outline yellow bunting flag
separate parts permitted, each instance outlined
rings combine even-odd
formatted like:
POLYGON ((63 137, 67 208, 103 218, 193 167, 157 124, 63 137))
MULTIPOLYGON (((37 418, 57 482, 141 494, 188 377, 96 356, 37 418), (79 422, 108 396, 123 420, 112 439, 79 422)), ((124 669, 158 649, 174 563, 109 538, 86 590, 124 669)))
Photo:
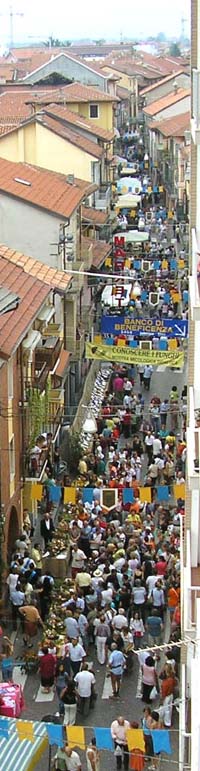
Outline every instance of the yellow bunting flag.
POLYGON ((42 497, 43 489, 43 485, 38 483, 32 483, 31 490, 31 499, 34 500, 41 501, 42 497))
POLYGON ((181 484, 174 484, 174 496, 176 500, 180 499, 185 500, 185 484, 183 483, 181 484))
POLYGON ((67 503, 75 504, 76 502, 76 488, 74 487, 64 487, 64 504, 69 504, 67 503))
POLYGON ((140 750, 145 753, 145 746, 143 730, 141 729, 128 729, 126 733, 128 747, 129 751, 136 749, 140 750))
POLYGON ((142 487, 139 489, 139 493, 140 501, 143 503, 151 503, 152 501, 152 492, 151 487, 142 487))
POLYGON ((80 749, 84 750, 85 748, 85 732, 83 727, 79 726, 66 726, 66 731, 68 744, 70 748, 76 747, 80 747, 80 749))
POLYGON ((185 267, 185 261, 183 259, 179 259, 178 262, 178 268, 180 269, 184 269, 185 267))
POLYGON ((148 193, 149 195, 152 191, 152 187, 150 186, 148 186, 147 191, 148 189, 148 193))
POLYGON ((159 186, 159 193, 163 193, 163 186, 159 186))
POLYGON ((20 721, 16 721, 16 727, 18 735, 18 737, 20 741, 27 740, 33 742, 34 742, 35 737, 34 736, 34 723, 30 721, 24 721, 18 720, 20 721))

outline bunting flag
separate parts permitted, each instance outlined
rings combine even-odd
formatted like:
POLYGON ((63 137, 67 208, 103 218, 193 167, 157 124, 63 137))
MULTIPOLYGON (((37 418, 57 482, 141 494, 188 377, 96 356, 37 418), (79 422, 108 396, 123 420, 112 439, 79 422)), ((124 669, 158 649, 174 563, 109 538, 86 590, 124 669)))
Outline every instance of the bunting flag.
POLYGON ((31 499, 34 500, 41 501, 43 492, 43 485, 38 483, 32 483, 31 490, 31 499))
POLYGON ((69 746, 69 747, 73 748, 74 747, 80 747, 80 749, 84 750, 86 745, 85 742, 85 732, 83 727, 79 726, 66 726, 67 741, 69 746))
POLYGON ((62 490, 60 486, 55 485, 51 485, 48 489, 49 493, 49 500, 50 502, 59 504, 60 503, 61 495, 62 490))
POLYGON ((159 730, 158 729, 154 729, 151 733, 153 744, 154 753, 157 754, 163 751, 167 753, 168 754, 172 754, 169 732, 169 731, 163 729, 159 730))
POLYGON ((1 718, 0 721, 0 739, 6 739, 8 740, 10 735, 9 732, 9 722, 7 718, 1 718))
POLYGON ((95 735, 97 749, 102 750, 109 750, 113 751, 114 747, 114 743, 111 734, 110 728, 105 728, 95 727, 94 730, 94 737, 95 735))
POLYGON ((64 734, 63 725, 50 723, 46 723, 46 728, 50 745, 56 745, 61 748, 64 746, 64 734))
POLYGON ((157 497, 158 501, 167 501, 169 497, 169 487, 166 485, 161 485, 157 487, 157 497))
POLYGON ((129 488, 124 488, 122 492, 122 497, 124 505, 128 503, 133 503, 134 497, 134 493, 133 489, 129 488))
POLYGON ((128 747, 129 751, 136 749, 141 750, 144 754, 145 750, 144 734, 142 729, 134 729, 132 728, 127 730, 126 734, 128 747))
POLYGON ((174 494, 175 499, 177 500, 182 499, 180 500, 185 500, 185 483, 181 484, 174 484, 173 488, 174 494))
POLYGON ((83 503, 87 503, 91 504, 92 503, 94 499, 93 492, 93 488, 88 488, 86 487, 82 489, 82 497, 83 503))
POLYGON ((18 735, 18 737, 20 741, 27 740, 33 742, 34 742, 34 723, 30 721, 22 721, 20 720, 16 722, 16 727, 18 735))
POLYGON ((64 487, 64 504, 75 504, 76 502, 76 488, 74 487, 64 487))
POLYGON ((140 487, 139 491, 139 495, 141 503, 151 503, 152 501, 152 488, 150 487, 140 487))

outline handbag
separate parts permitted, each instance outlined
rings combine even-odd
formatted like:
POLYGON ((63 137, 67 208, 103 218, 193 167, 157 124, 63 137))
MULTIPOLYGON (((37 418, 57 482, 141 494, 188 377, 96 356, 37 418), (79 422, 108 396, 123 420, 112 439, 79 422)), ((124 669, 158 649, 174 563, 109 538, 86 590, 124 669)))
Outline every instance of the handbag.
POLYGON ((156 699, 159 694, 157 689, 155 685, 152 688, 151 692, 150 693, 150 697, 149 695, 150 700, 152 700, 156 699))
POLYGON ((122 747, 119 745, 117 745, 114 751, 114 756, 117 757, 122 757, 123 755, 122 747))

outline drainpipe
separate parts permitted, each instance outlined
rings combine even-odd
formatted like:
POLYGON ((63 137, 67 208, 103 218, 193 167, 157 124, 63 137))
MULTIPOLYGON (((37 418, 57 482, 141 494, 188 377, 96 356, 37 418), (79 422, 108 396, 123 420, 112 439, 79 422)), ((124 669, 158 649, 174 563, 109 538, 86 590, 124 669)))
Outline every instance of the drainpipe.
POLYGON ((25 440, 25 427, 24 406, 24 383, 23 362, 23 356, 22 345, 20 345, 20 381, 21 392, 20 396, 21 402, 21 409, 20 407, 21 415, 21 426, 22 448, 22 459, 21 463, 22 469, 22 474, 23 484, 25 481, 25 464, 24 460, 25 440))

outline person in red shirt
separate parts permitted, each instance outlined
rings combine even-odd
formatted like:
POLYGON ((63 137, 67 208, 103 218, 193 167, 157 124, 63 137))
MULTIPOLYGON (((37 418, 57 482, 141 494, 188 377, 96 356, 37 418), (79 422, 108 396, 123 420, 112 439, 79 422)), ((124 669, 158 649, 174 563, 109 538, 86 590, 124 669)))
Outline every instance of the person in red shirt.
POLYGON ((163 556, 160 556, 160 557, 157 562, 155 566, 156 571, 158 576, 164 576, 166 572, 167 568, 167 564, 163 556))
POLYGON ((128 408, 127 408, 123 418, 122 424, 123 428, 123 433, 125 438, 129 438, 130 437, 131 425, 131 414, 128 408))

